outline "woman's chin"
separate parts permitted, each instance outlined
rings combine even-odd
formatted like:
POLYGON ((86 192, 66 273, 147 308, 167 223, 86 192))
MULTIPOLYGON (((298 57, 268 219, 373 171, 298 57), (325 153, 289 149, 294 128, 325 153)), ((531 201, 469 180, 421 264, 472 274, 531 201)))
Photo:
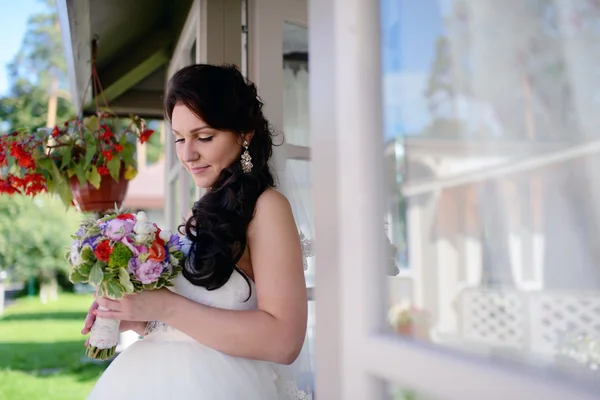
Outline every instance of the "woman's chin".
POLYGON ((196 186, 202 189, 210 189, 214 180, 210 179, 207 179, 203 177, 194 177, 194 181, 196 186))

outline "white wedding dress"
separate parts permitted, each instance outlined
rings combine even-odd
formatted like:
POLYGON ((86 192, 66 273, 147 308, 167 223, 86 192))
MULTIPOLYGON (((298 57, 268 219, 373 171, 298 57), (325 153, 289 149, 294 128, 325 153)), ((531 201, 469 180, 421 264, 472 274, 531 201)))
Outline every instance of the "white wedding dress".
MULTIPOLYGON (((160 399, 187 400, 272 400, 313 399, 310 390, 304 391, 298 388, 295 378, 286 369, 290 367, 267 362, 229 356, 199 343, 182 332, 161 323, 154 322, 149 325, 147 336, 130 346, 113 361, 100 378, 87 400, 145 400, 160 399)), ((234 310, 248 310, 257 308, 256 289, 250 280, 251 292, 248 283, 239 271, 234 271, 229 281, 221 288, 211 291, 192 285, 182 274, 176 278, 174 286, 171 290, 196 302, 215 307, 234 310)))

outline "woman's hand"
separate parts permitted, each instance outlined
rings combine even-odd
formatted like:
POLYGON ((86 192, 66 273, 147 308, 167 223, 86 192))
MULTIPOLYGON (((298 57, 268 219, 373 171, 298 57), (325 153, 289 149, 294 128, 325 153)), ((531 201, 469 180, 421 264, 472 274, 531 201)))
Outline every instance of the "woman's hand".
POLYGON ((168 315, 169 309, 170 299, 174 294, 170 291, 166 289, 144 291, 140 293, 132 295, 126 295, 119 299, 115 300, 107 298, 99 298, 96 300, 99 306, 108 309, 108 311, 99 310, 99 309, 92 310, 93 314, 99 317, 110 319, 117 319, 123 321, 143 321, 143 322, 156 320, 161 321, 168 315))
MULTIPOLYGON (((119 328, 119 332, 125 332, 130 330, 134 331, 140 335, 143 335, 146 326, 146 322, 138 321, 121 321, 119 328)), ((98 302, 94 301, 91 305, 89 309, 85 319, 84 326, 81 332, 83 335, 87 335, 90 331, 96 319, 96 315, 94 313, 98 307, 98 302)), ((89 341, 89 337, 85 342, 85 346, 87 346, 89 341)))

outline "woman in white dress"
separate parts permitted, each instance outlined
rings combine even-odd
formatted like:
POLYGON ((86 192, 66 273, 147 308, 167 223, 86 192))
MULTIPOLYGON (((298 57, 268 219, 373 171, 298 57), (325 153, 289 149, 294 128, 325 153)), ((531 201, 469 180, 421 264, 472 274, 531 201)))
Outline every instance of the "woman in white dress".
POLYGON ((172 288, 131 295, 117 301, 99 297, 92 305, 82 333, 88 333, 96 316, 122 320, 121 330, 134 330, 145 337, 128 348, 113 361, 98 381, 88 399, 162 399, 233 400, 312 399, 309 386, 299 389, 287 367, 296 360, 303 346, 307 323, 307 301, 300 241, 290 205, 286 198, 274 189, 274 178, 268 164, 272 151, 272 129, 263 114, 256 87, 245 79, 234 66, 192 65, 181 70, 171 79, 165 101, 166 116, 171 125, 178 159, 199 187, 207 189, 207 193, 194 205, 192 215, 180 229, 189 240, 188 262, 172 288), (99 304, 111 311, 98 311, 99 304))

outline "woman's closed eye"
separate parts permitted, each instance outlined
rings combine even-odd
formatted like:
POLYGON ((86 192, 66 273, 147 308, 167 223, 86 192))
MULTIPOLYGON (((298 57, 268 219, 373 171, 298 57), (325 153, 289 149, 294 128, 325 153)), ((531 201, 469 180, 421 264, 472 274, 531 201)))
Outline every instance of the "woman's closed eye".
MULTIPOLYGON (((214 135, 207 137, 199 137, 196 139, 202 142, 209 142, 213 140, 214 135)), ((181 143, 185 141, 185 139, 183 138, 179 138, 175 140, 175 143, 181 143)))

